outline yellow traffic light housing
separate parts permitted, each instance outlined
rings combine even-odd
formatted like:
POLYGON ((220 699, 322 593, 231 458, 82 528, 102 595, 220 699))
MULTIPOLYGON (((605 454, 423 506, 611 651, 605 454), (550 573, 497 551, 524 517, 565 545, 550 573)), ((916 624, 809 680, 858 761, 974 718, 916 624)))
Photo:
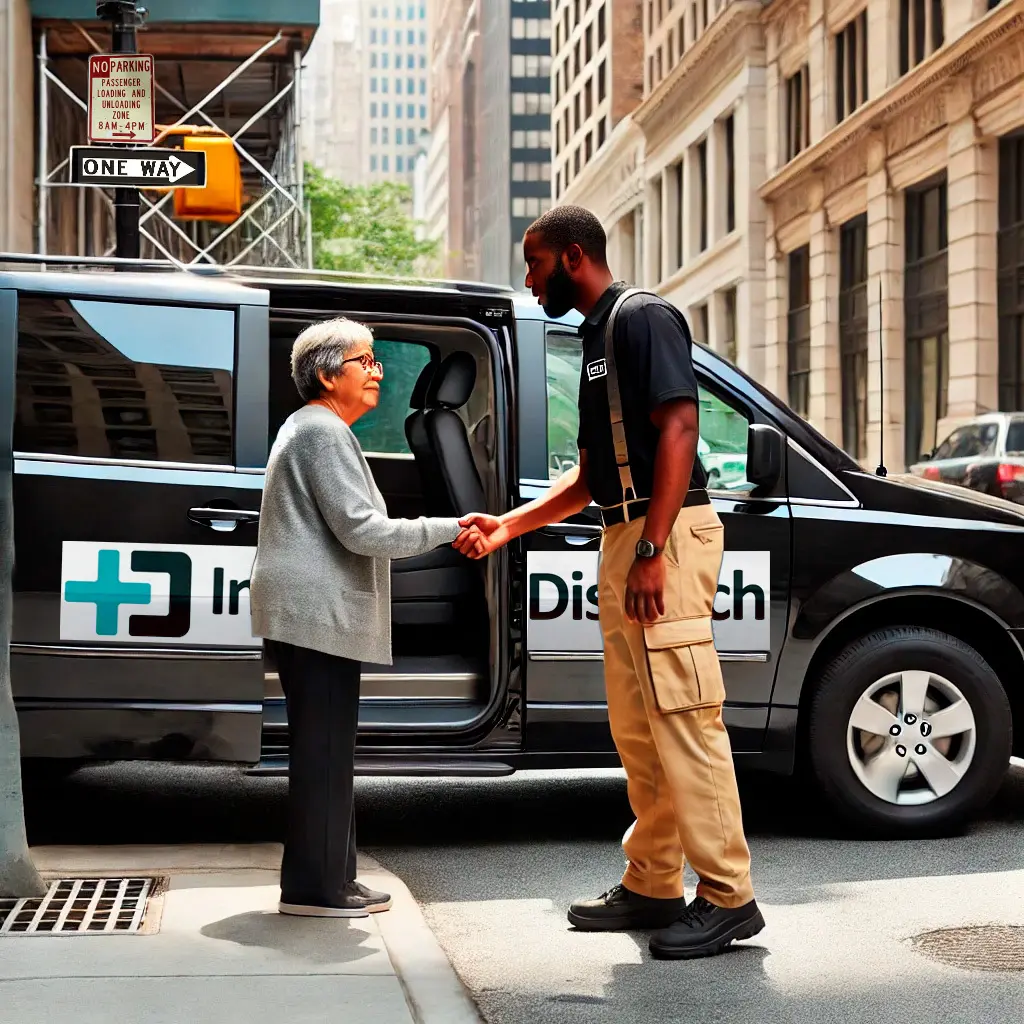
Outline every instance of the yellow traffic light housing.
POLYGON ((183 140, 183 149, 193 151, 202 151, 206 152, 207 174, 207 186, 201 189, 189 188, 175 190, 174 204, 176 218, 184 220, 208 220, 224 223, 233 223, 241 213, 242 203, 242 185, 240 164, 233 140, 225 135, 217 136, 204 134, 186 136, 183 140))
POLYGON ((181 138, 181 148, 190 151, 201 151, 205 153, 207 166, 206 187, 174 189, 174 216, 180 220, 205 220, 231 224, 241 215, 243 194, 240 162, 232 139, 219 129, 192 125, 178 125, 171 128, 161 128, 156 144, 172 139, 181 138))

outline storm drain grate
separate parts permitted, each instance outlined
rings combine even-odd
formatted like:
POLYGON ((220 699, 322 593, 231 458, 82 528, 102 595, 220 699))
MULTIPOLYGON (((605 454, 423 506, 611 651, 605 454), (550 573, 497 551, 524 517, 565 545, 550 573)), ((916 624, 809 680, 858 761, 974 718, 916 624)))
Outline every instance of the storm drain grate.
POLYGON ((121 934, 140 932, 146 917, 150 897, 158 891, 158 880, 153 878, 106 878, 102 879, 64 879, 51 882, 48 892, 41 898, 19 899, 0 899, 0 936, 32 935, 121 934))
POLYGON ((915 949, 924 955, 949 966, 975 971, 1024 971, 1024 926, 980 926, 938 930, 917 936, 911 940, 915 949))

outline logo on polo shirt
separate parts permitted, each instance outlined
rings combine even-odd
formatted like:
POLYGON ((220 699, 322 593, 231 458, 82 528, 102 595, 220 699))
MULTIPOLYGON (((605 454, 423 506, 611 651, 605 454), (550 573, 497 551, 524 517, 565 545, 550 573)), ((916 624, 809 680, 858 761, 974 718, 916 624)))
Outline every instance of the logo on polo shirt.
POLYGON ((588 381, 592 381, 607 375, 606 361, 602 358, 586 365, 588 381))

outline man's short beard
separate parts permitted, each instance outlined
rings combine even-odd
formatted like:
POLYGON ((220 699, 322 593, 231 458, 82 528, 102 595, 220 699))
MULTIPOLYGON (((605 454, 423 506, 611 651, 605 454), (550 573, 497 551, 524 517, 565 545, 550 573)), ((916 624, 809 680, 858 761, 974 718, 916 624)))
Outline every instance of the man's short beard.
POLYGON ((564 316, 577 305, 576 284, 563 266, 560 252, 556 259, 555 269, 549 277, 546 283, 546 295, 547 301, 543 307, 545 314, 553 319, 558 319, 564 316))

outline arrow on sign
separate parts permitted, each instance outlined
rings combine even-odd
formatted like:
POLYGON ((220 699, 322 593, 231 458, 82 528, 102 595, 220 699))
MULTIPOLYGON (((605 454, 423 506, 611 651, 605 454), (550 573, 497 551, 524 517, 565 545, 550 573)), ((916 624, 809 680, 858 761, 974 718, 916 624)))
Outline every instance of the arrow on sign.
POLYGON ((206 187, 206 154, 200 151, 189 151, 169 149, 152 149, 120 150, 96 147, 72 147, 72 183, 78 185, 102 185, 145 188, 188 187, 206 187))

